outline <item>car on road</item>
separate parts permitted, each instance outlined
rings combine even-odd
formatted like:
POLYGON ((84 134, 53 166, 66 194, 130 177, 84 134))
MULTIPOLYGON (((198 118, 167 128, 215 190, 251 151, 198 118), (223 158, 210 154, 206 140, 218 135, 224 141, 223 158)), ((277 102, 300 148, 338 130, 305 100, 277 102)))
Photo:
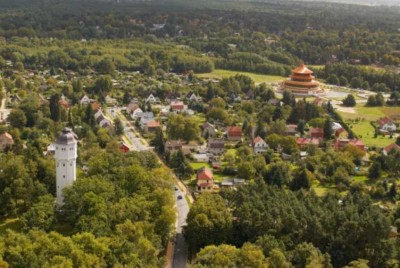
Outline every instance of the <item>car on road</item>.
POLYGON ((178 195, 177 199, 179 200, 183 199, 182 195, 178 195))
POLYGON ((174 187, 175 191, 178 191, 178 187, 174 186, 176 187, 174 187))

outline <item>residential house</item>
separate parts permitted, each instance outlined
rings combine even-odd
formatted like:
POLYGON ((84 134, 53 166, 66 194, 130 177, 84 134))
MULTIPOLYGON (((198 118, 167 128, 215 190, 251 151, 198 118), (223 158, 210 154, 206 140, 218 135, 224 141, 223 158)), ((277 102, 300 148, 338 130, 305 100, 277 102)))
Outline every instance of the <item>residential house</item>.
POLYGON ((268 100, 267 104, 270 105, 276 106, 280 106, 280 100, 273 98, 269 100, 268 100))
POLYGON ((121 152, 126 153, 130 151, 130 146, 127 144, 123 142, 121 142, 121 144, 119 148, 121 152))
POLYGON ((207 163, 209 160, 209 156, 206 154, 193 154, 192 156, 194 160, 194 162, 202 163, 201 162, 207 163))
POLYGON ((167 140, 165 143, 164 148, 165 146, 165 152, 168 152, 172 153, 177 151, 182 150, 182 141, 178 140, 167 140))
POLYGON ((268 144, 260 137, 258 135, 253 141, 253 149, 255 154, 265 153, 268 149, 269 148, 268 144))
POLYGON ((68 109, 69 108, 69 104, 67 100, 63 99, 60 99, 58 103, 58 104, 64 108, 64 109, 68 109))
POLYGON ((315 138, 308 138, 300 137, 296 139, 296 141, 297 145, 301 148, 303 148, 307 146, 311 145, 319 147, 321 143, 321 139, 315 138))
POLYGON ((400 146, 395 143, 393 143, 387 146, 383 149, 383 153, 386 157, 390 152, 394 151, 396 151, 400 152, 400 146))
POLYGON ((208 152, 211 154, 216 155, 220 155, 224 153, 225 151, 225 143, 223 139, 215 138, 210 138, 208 142, 208 152))
POLYGON ((173 112, 180 113, 184 111, 185 107, 184 103, 181 101, 174 101, 170 104, 170 108, 173 112))
POLYGON ((7 149, 12 147, 14 143, 13 137, 9 134, 9 133, 5 132, 4 133, 0 135, 0 151, 3 151, 7 149))
POLYGON ((233 92, 232 92, 227 96, 230 98, 231 102, 241 102, 242 100, 242 98, 240 96, 233 92))
POLYGON ((318 106, 320 107, 326 102, 321 98, 318 97, 314 99, 313 104, 318 106))
POLYGON ((324 138, 324 129, 322 128, 315 127, 311 127, 309 131, 309 134, 311 138, 322 139, 324 138))
POLYGON ((91 103, 91 99, 85 94, 80 100, 80 104, 82 105, 86 105, 91 103))
POLYGON ((108 95, 105 97, 105 101, 107 105, 112 106, 117 105, 118 103, 117 99, 113 98, 108 95))
POLYGON ((179 94, 177 93, 167 93, 165 97, 165 101, 169 103, 171 103, 179 99, 179 94))
POLYGON ((336 122, 332 122, 331 124, 331 128, 333 132, 337 131, 339 129, 343 128, 341 124, 336 122))
POLYGON ((139 115, 143 114, 143 110, 140 108, 138 104, 134 103, 130 103, 127 107, 127 112, 131 117, 131 118, 135 120, 139 118, 139 115))
POLYGON ((244 179, 236 178, 226 178, 228 179, 224 179, 221 183, 221 188, 236 188, 238 186, 245 184, 245 180, 244 179))
POLYGON ((137 114, 137 118, 140 119, 139 125, 140 123, 140 128, 144 130, 145 126, 148 123, 146 122, 154 121, 154 114, 151 112, 142 112, 137 114))
POLYGON ((159 98, 156 97, 152 94, 150 94, 146 99, 146 103, 159 103, 159 98))
POLYGON ((98 109, 94 115, 95 119, 95 120, 99 126, 103 128, 107 128, 112 127, 113 124, 111 120, 106 117, 103 113, 101 109, 98 109))
POLYGON ((93 111, 96 111, 100 109, 101 107, 100 103, 96 102, 97 101, 92 100, 90 104, 92 108, 93 111))
POLYGON ((201 192, 206 191, 213 191, 214 185, 214 181, 213 172, 209 169, 205 167, 203 167, 197 171, 196 180, 196 182, 197 190, 201 192))
POLYGON ((186 96, 186 100, 195 102, 199 102, 201 101, 201 97, 196 95, 194 92, 189 92, 186 96))
POLYGON ((348 133, 344 128, 340 128, 336 130, 335 133, 335 138, 338 139, 348 139, 349 134, 348 133))
POLYGON ((297 133, 297 127, 299 127, 295 124, 287 124, 286 127, 286 134, 291 136, 295 136, 297 133))
POLYGON ((363 141, 359 139, 351 139, 353 140, 347 139, 337 139, 333 146, 335 150, 339 150, 343 149, 346 145, 351 145, 356 147, 362 150, 362 151, 366 151, 366 147, 363 141))
POLYGON ((242 131, 241 127, 235 126, 229 126, 231 127, 227 127, 227 139, 231 141, 240 141, 242 136, 242 131))
POLYGON ((380 131, 380 132, 384 133, 388 133, 395 132, 397 129, 397 127, 393 120, 387 117, 382 117, 384 118, 381 118, 377 121, 378 127, 380 131))
POLYGON ((152 121, 148 121, 145 126, 144 129, 144 131, 149 132, 155 132, 159 127, 160 129, 160 122, 153 120, 152 121))
POLYGON ((217 130, 215 126, 212 124, 208 122, 207 122, 203 124, 201 128, 202 130, 202 135, 204 138, 207 137, 213 137, 217 134, 217 130))

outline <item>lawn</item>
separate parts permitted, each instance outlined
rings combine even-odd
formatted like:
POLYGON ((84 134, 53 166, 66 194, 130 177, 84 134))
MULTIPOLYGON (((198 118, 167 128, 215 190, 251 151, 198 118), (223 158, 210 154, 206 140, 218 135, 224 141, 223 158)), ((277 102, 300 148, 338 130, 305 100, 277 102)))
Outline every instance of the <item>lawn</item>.
POLYGON ((376 147, 385 147, 395 141, 395 138, 391 138, 388 136, 384 136, 380 135, 376 138, 374 137, 375 133, 375 129, 374 128, 369 121, 364 120, 364 121, 355 122, 355 123, 346 122, 357 136, 362 139, 367 147, 375 146, 376 147))
POLYGON ((365 104, 357 104, 356 108, 355 106, 356 113, 351 113, 339 112, 345 120, 346 119, 364 119, 370 121, 374 121, 382 117, 388 116, 389 117, 399 117, 400 115, 400 108, 396 107, 366 107, 365 104))
POLYGON ((4 235, 6 231, 6 230, 10 229, 16 231, 17 231, 21 230, 22 226, 22 222, 17 218, 10 218, 12 219, 7 219, 1 222, 0 225, 0 235, 4 235))
POLYGON ((214 71, 210 73, 198 74, 197 76, 201 78, 209 78, 220 79, 229 77, 234 76, 237 74, 241 74, 249 76, 256 84, 265 82, 266 83, 270 83, 279 82, 285 79, 286 78, 281 76, 267 75, 259 74, 247 72, 234 71, 219 69, 215 69, 214 71))

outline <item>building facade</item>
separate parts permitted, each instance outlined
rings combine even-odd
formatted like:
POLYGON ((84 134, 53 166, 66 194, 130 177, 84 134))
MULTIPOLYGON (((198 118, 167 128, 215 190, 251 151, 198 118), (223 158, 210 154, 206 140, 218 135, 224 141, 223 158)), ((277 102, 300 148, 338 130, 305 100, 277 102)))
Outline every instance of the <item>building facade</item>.
POLYGON ((76 134, 72 130, 68 128, 64 128, 62 132, 58 136, 54 144, 55 146, 56 173, 56 182, 57 204, 58 207, 62 206, 64 201, 63 190, 64 188, 73 184, 76 180, 76 170, 77 148, 78 140, 76 134))

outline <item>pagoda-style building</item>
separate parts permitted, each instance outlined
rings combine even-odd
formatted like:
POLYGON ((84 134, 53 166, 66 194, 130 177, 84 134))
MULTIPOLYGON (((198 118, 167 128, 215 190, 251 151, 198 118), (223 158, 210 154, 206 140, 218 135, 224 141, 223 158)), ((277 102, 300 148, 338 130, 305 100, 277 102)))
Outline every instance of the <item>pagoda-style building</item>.
POLYGON ((318 82, 316 81, 312 71, 302 64, 292 71, 292 75, 287 80, 283 81, 279 90, 279 91, 283 92, 285 90, 291 91, 295 96, 317 96, 323 94, 324 92, 320 87, 318 82))

